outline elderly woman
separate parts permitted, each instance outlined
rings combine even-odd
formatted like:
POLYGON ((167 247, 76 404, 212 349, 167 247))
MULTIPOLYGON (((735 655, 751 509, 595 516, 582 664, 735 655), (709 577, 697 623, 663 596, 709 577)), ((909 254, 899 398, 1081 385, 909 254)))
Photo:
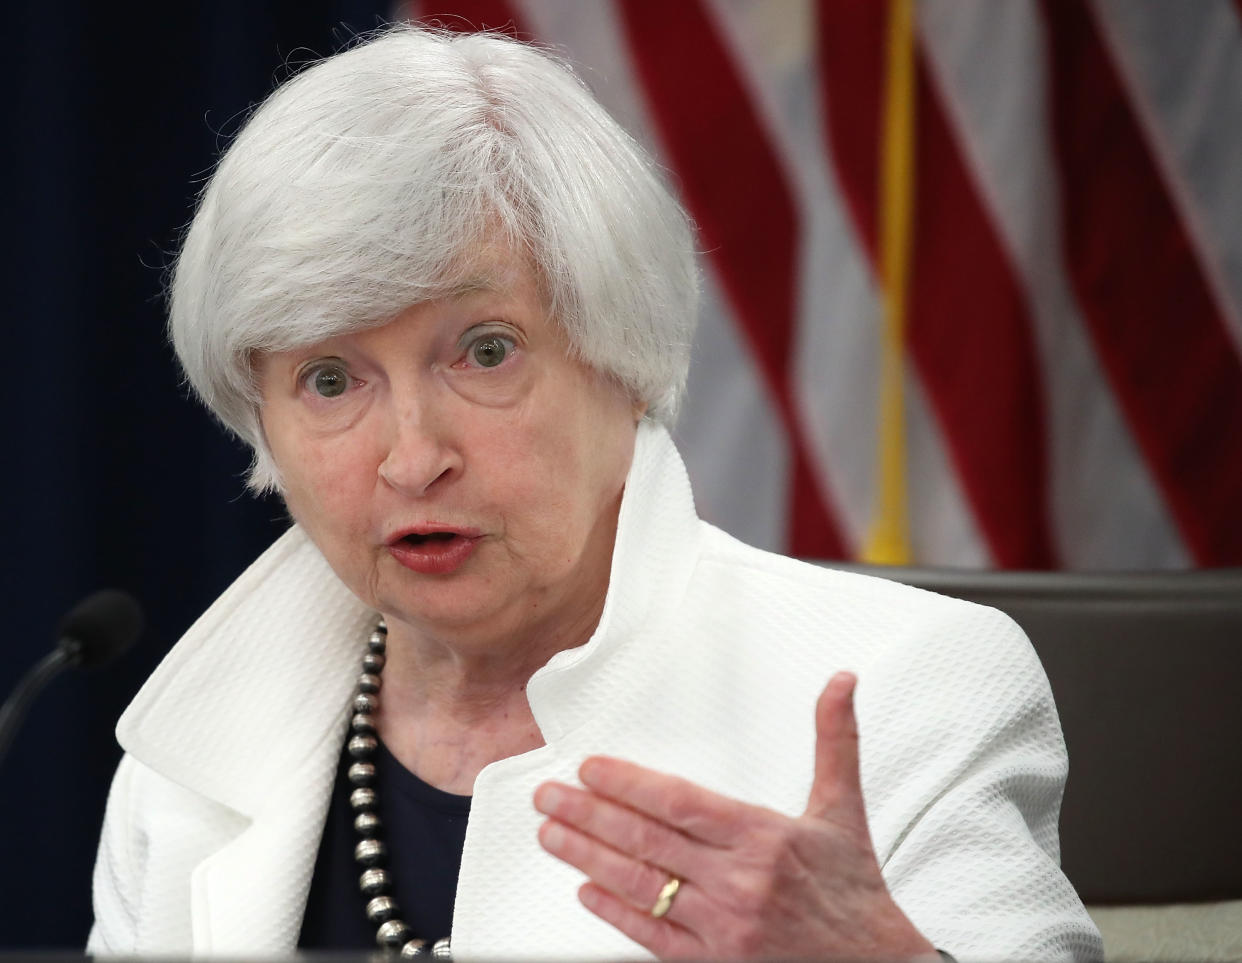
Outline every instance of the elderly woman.
POLYGON ((874 579, 821 569, 746 547, 696 518, 685 472, 668 434, 685 380, 697 290, 690 229, 649 162, 560 62, 505 38, 397 29, 310 68, 279 89, 248 121, 207 187, 175 269, 170 330, 189 380, 208 406, 255 451, 251 486, 281 493, 295 524, 191 628, 136 697, 117 728, 125 752, 110 799, 95 880, 94 952, 245 955, 383 945, 407 955, 478 957, 889 957, 1067 958, 1097 955, 1099 938, 1057 863, 1057 811, 1067 764, 1049 689, 1025 637, 999 613, 874 579))

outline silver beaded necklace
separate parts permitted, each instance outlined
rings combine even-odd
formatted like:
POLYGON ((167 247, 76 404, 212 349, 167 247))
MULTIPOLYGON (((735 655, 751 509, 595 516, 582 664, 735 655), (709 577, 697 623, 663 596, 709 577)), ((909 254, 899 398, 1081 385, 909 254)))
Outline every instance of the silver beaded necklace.
POLYGON ((383 826, 377 811, 376 770, 374 759, 378 746, 374 715, 379 706, 380 677, 385 663, 387 627, 382 619, 370 635, 353 701, 353 714, 347 750, 353 760, 346 774, 351 785, 350 804, 355 814, 354 827, 360 839, 355 848, 355 860, 362 868, 359 880, 360 889, 368 899, 365 910, 368 920, 377 926, 376 941, 381 948, 400 953, 401 959, 419 959, 452 960, 449 937, 439 939, 429 950, 426 940, 416 937, 400 917, 401 911, 391 892, 392 882, 389 871, 382 867, 387 860, 387 848, 382 837, 383 826))

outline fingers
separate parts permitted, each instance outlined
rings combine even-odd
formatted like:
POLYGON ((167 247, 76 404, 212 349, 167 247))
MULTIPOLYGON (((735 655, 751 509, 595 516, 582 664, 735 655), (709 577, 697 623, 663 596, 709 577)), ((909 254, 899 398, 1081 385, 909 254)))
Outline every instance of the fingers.
POLYGON ((831 678, 816 703, 816 738, 814 776, 805 815, 820 818, 839 813, 844 806, 851 815, 864 818, 859 770, 858 731, 853 702, 857 678, 850 672, 838 672, 831 678))
POLYGON ((672 913, 661 919, 657 919, 595 884, 587 883, 579 889, 579 899, 587 909, 662 959, 677 958, 706 959, 712 955, 706 943, 693 932, 681 926, 672 917, 672 913))
POLYGON ((549 820, 540 827, 538 836, 541 844, 551 854, 580 870, 599 885, 638 907, 650 908, 656 902, 659 892, 668 879, 668 873, 650 864, 623 854, 576 830, 554 820, 549 820))
MULTIPOLYGON (((565 824, 549 818, 539 829, 539 841, 547 851, 587 875, 590 881, 580 892, 585 906, 661 956, 666 953, 653 945, 661 931, 672 924, 680 933, 678 939, 698 939, 693 934, 710 916, 710 908, 701 889, 694 884, 683 880, 668 911, 659 919, 650 915, 671 875, 668 871, 619 852, 565 824)), ((667 932, 658 939, 669 938, 667 932)))
POLYGON ((683 878, 694 878, 708 870, 712 854, 680 832, 641 813, 588 791, 557 783, 545 783, 536 790, 534 801, 537 810, 621 853, 625 853, 644 863, 660 867, 683 878))
POLYGON ((650 914, 662 889, 673 874, 685 884, 674 900, 676 912, 669 911, 669 919, 692 919, 694 907, 702 904, 701 891, 687 895, 695 880, 709 878, 722 871, 718 852, 649 817, 584 790, 556 783, 544 783, 535 793, 536 808, 550 817, 539 829, 539 841, 548 852, 580 870, 601 888, 630 903, 635 909, 650 914))
POLYGON ((709 929, 718 910, 696 880, 710 881, 728 868, 720 850, 695 840, 653 818, 588 790, 556 783, 544 783, 535 792, 535 806, 550 818, 539 828, 538 840, 548 852, 584 873, 590 881, 580 892, 585 906, 658 955, 702 956, 704 948, 697 933, 709 929), (650 916, 662 891, 673 875, 681 882, 667 912, 660 919, 650 916))
POLYGON ((599 795, 669 826, 702 843, 725 849, 736 842, 737 828, 756 808, 720 795, 681 778, 662 773, 611 757, 595 756, 587 759, 580 768, 579 777, 585 787, 599 795))

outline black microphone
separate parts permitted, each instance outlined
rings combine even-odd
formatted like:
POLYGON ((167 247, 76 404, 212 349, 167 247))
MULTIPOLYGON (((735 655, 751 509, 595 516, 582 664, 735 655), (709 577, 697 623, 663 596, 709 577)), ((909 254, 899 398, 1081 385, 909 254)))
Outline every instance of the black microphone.
POLYGON ((30 705, 48 682, 66 668, 95 668, 112 660, 130 648, 141 634, 144 620, 140 604, 131 596, 119 590, 100 590, 83 599, 61 619, 57 629, 58 643, 56 648, 36 664, 23 678, 0 709, 0 765, 30 705))

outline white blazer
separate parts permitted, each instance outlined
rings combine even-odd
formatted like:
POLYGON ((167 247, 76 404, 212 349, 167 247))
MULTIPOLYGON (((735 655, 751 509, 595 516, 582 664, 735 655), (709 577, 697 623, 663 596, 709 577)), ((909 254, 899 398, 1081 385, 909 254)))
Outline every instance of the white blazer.
MULTIPOLYGON (((532 791, 544 779, 572 780, 583 757, 603 752, 686 777, 719 792, 794 815, 803 811, 812 775, 815 699, 836 669, 857 671, 863 789, 878 859, 896 901, 934 944, 964 960, 1099 958, 1099 935, 1058 865, 1057 818, 1067 764, 1049 685, 1028 642, 1011 620, 992 610, 877 579, 823 569, 747 547, 697 519, 683 465, 664 429, 643 424, 626 484, 607 599, 598 628, 586 646, 560 653, 531 678, 527 694, 545 746, 486 766, 475 783, 451 938, 457 958, 637 958, 649 954, 578 904, 579 873, 542 852, 532 791)), ((345 589, 300 529, 293 527, 228 589, 173 648, 120 719, 117 737, 126 751, 111 791, 94 882, 96 919, 88 947, 92 953, 254 955, 290 952, 295 946, 345 729, 358 659, 374 614, 345 589)))

